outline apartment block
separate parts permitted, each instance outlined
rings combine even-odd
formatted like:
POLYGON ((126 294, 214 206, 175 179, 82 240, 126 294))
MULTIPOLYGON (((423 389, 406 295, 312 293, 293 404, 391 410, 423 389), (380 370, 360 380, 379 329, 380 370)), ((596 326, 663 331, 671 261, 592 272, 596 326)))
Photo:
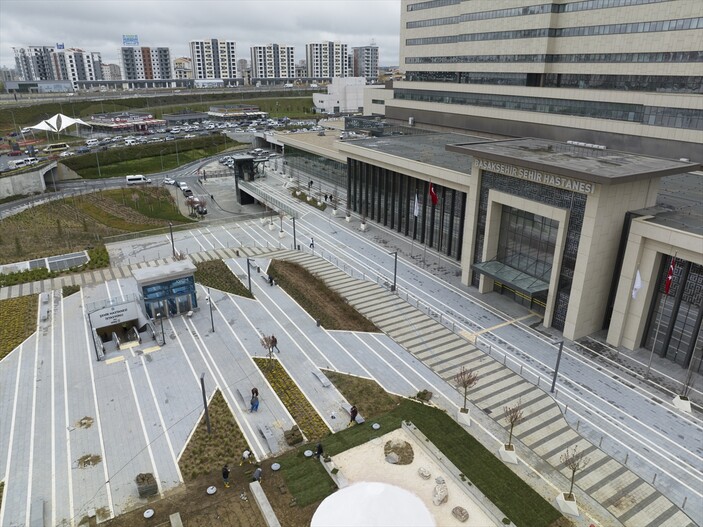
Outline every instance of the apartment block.
POLYGON ((190 48, 192 64, 193 79, 233 79, 237 77, 236 58, 236 42, 232 40, 214 39, 210 39, 194 40, 190 41, 190 48))
POLYGON ((337 77, 345 77, 349 76, 349 63, 347 45, 342 43, 329 41, 330 42, 312 43, 306 45, 306 54, 307 76, 312 78, 337 77))
POLYGON ((271 43, 263 46, 255 46, 250 48, 251 55, 252 78, 280 78, 289 79, 295 77, 295 70, 294 47, 271 43))

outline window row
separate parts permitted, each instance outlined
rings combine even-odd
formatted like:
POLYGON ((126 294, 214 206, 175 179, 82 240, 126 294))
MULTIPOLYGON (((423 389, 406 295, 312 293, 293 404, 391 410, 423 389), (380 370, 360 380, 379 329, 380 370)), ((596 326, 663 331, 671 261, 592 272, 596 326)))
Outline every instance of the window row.
POLYGON ((671 20, 600 25, 559 28, 544 28, 487 32, 406 39, 406 45, 411 46, 421 45, 452 44, 466 42, 536 38, 550 38, 588 36, 596 36, 622 34, 660 32, 703 29, 703 17, 671 20))
POLYGON ((632 91, 687 93, 703 93, 703 76, 626 75, 566 74, 512 73, 476 72, 406 72, 406 80, 418 82, 442 82, 460 84, 481 84, 557 88, 599 89, 632 91))
POLYGON ((479 55, 440 56, 418 57, 406 57, 405 64, 445 64, 468 63, 678 63, 703 62, 703 51, 673 51, 671 52, 629 53, 566 54, 539 54, 479 55))
POLYGON ((491 94, 451 93, 436 91, 398 89, 394 95, 394 99, 447 104, 466 105, 555 114, 615 120, 658 126, 684 129, 703 130, 703 110, 644 106, 645 105, 548 98, 499 95, 491 94))
POLYGON ((414 11, 446 6, 451 5, 456 5, 460 4, 462 0, 432 0, 428 1, 412 4, 407 5, 407 11, 414 11))
POLYGON ((574 12, 619 7, 625 7, 648 4, 666 2, 671 0, 585 0, 587 1, 574 2, 566 4, 543 4, 528 6, 462 14, 455 16, 413 21, 405 23, 407 29, 456 24, 464 22, 521 16, 537 15, 538 14, 574 12))

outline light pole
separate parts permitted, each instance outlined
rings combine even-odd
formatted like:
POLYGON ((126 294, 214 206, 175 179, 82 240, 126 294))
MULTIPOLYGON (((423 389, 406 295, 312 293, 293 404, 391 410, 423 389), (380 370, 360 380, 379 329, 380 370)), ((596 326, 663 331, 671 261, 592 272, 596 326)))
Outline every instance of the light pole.
POLYGON ((101 178, 101 171, 100 167, 98 154, 98 150, 96 150, 96 160, 98 172, 99 178, 101 178))
POLYGON ((398 252, 396 249, 396 251, 388 253, 390 255, 394 255, 394 270, 393 283, 390 290, 392 292, 396 291, 397 279, 397 266, 398 256, 398 252))
POLYGON ((559 344, 559 349, 556 362, 553 379, 550 391, 553 394, 555 390, 555 386, 560 363, 560 359, 561 359, 564 342, 562 339, 559 344))
POLYGON ((249 258, 247 258, 247 266, 248 284, 248 288, 250 293, 252 293, 251 284, 251 278, 250 263, 254 260, 252 260, 249 258))
POLYGON ((161 331, 162 337, 162 341, 161 345, 164 346, 165 344, 165 337, 163 323, 163 316, 161 312, 157 312, 156 315, 157 319, 161 320, 160 321, 161 331))
POLYGON ((211 322, 211 326, 212 332, 215 332, 214 325, 214 321, 212 307, 212 299, 210 293, 210 289, 208 286, 207 292, 208 290, 208 294, 206 298, 207 301, 209 306, 211 322))
POLYGON ((170 235, 172 247, 172 254, 175 259, 176 254, 175 250, 175 246, 172 227, 173 226, 172 222, 169 221, 169 225, 170 235))
POLYGON ((205 373, 202 373, 200 378, 204 409, 208 434, 209 436, 211 433, 211 428, 208 409, 207 402, 206 391, 205 393, 204 377, 205 373))

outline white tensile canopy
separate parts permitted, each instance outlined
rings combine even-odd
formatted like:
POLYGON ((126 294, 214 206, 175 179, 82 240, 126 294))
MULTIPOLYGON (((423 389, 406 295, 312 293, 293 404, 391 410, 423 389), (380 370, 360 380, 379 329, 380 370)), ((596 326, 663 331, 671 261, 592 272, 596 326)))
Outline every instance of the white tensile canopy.
POLYGON ((60 132, 69 127, 76 124, 84 125, 89 127, 92 126, 79 119, 72 118, 59 113, 50 118, 30 127, 30 128, 55 132, 60 132))

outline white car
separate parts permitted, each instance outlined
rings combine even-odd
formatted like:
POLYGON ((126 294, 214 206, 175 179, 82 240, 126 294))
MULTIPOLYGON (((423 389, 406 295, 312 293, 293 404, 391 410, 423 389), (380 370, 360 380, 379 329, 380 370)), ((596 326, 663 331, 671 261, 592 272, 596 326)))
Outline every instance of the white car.
POLYGON ((59 154, 60 157, 67 157, 75 155, 75 152, 69 151, 64 151, 59 154))
POLYGON ((176 183, 176 182, 173 178, 167 177, 163 179, 163 184, 166 185, 175 185, 176 183))
POLYGON ((184 136, 185 139, 189 139, 197 137, 193 134, 188 134, 184 136))

